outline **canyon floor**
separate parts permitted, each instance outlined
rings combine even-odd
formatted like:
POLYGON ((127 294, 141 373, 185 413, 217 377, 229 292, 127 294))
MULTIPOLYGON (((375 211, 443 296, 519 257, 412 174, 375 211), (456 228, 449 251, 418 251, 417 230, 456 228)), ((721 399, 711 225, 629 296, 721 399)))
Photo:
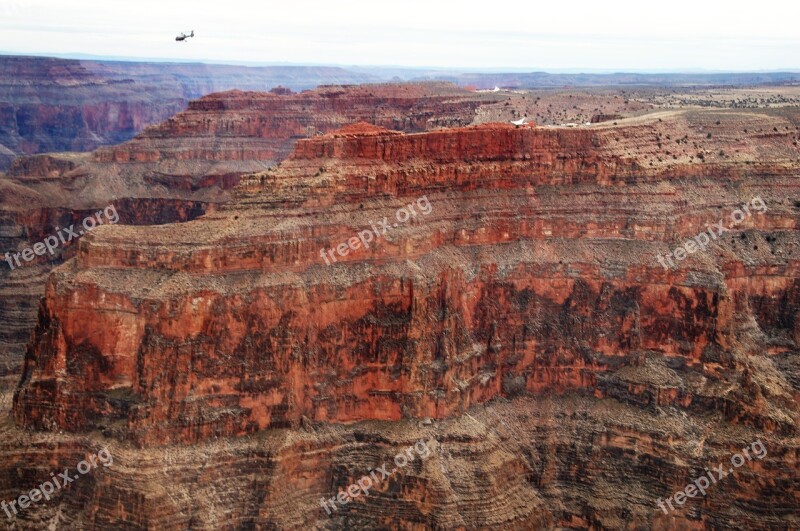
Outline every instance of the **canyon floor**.
POLYGON ((53 256, 1 275, 3 357, 0 500, 11 500, 107 447, 114 464, 97 467, 67 488, 2 522, 11 529, 800 529, 799 357, 800 259, 800 86, 468 90, 436 81, 432 83, 319 87, 311 91, 221 92, 192 101, 187 109, 124 143, 82 154, 43 154, 17 159, 0 179, 0 239, 5 249, 20 249, 113 203, 121 223, 97 228, 53 256), (386 463, 394 472, 346 503, 329 501, 386 463), (721 464, 732 471, 683 503, 674 494, 721 464), (395 456, 423 442, 429 451, 400 466, 395 456), (517 127, 508 123, 523 116, 536 123, 517 127), (747 448, 750 452, 741 466, 729 464, 747 448))

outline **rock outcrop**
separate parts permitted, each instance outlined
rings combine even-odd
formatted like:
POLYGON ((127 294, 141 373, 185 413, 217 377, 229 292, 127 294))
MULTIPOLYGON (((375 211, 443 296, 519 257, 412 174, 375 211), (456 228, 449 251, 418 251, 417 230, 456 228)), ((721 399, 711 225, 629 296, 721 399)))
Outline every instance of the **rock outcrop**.
POLYGON ((129 139, 149 125, 158 123, 184 109, 189 101, 207 94, 236 88, 263 91, 281 85, 297 90, 309 89, 321 84, 369 82, 373 77, 332 67, 245 67, 222 65, 83 61, 40 57, 1 56, 0 61, 0 171, 5 170, 16 156, 57 151, 89 151, 103 145, 115 144, 129 139))
POLYGON ((81 459, 107 446, 114 458, 113 466, 92 471, 51 500, 32 507, 15 517, 16 528, 35 530, 51 525, 66 528, 100 529, 229 530, 248 528, 301 529, 624 529, 791 529, 798 526, 796 476, 798 453, 796 436, 764 435, 744 426, 734 426, 721 415, 696 415, 679 408, 643 407, 637 403, 592 398, 568 392, 560 396, 520 397, 472 408, 463 416, 439 421, 362 422, 346 426, 309 423, 301 430, 275 429, 259 436, 217 440, 197 445, 140 449, 98 436, 23 432, 0 420, 0 499, 11 500, 48 478, 51 471, 73 470, 81 459), (722 464, 760 437, 767 451, 766 458, 754 459, 706 491, 708 496, 691 499, 667 516, 655 504, 693 481, 705 469, 722 464), (394 457, 421 441, 431 450, 429 455, 400 468, 359 498, 326 511, 321 504, 380 466, 395 469, 394 457))
MULTIPOLYGON (((56 523, 87 528, 229 529, 252 528, 617 529, 796 528, 797 508, 800 274, 797 115, 690 110, 578 128, 519 127, 494 124, 411 133, 394 132, 376 120, 299 140, 280 166, 240 178, 229 202, 181 224, 101 227, 80 240, 73 258, 52 272, 13 406, 13 422, 0 425, 8 470, 16 470, 18 480, 0 480, 0 496, 14 497, 20 480, 33 484, 51 467, 73 466, 81 454, 108 444, 117 462, 50 504, 39 505, 16 520, 23 529, 56 523), (768 453, 667 515, 655 504, 758 439, 768 453), (432 453, 396 471, 369 494, 328 514, 320 504, 421 439, 432 453), (721 223, 725 228, 681 259, 675 249, 721 223)), ((254 131, 244 117, 230 124, 231 131, 254 131)))
MULTIPOLYGON (((146 129, 133 140, 89 154, 62 153, 17 158, 0 184, 3 190, 0 217, 0 247, 4 252, 31 245, 60 228, 82 220, 86 212, 118 202, 122 209, 121 224, 160 224, 194 219, 213 205, 226 201, 241 175, 269 168, 288 155, 297 139, 319 134, 362 120, 411 132, 448 125, 467 125, 473 120, 477 107, 494 103, 503 97, 470 93, 445 83, 350 86, 329 86, 296 94, 285 88, 266 93, 233 91, 211 95, 190 103, 189 108, 160 125, 146 129)), ((7 267, 0 268, 0 298, 15 302, 0 310, 0 374, 19 370, 24 347, 35 325, 37 303, 44 292, 44 281, 51 268, 72 254, 67 247, 46 262, 42 262, 34 269, 10 271, 7 267)))
MULTIPOLYGON (((319 421, 390 420, 413 417, 444 418, 496 397, 549 390, 583 389, 597 396, 715 411, 768 432, 793 433, 798 418, 787 374, 755 404, 720 391, 729 385, 747 395, 755 364, 775 364, 771 356, 787 356, 799 335, 797 209, 784 198, 797 170, 789 134, 760 139, 759 152, 773 152, 770 164, 750 165, 747 160, 685 164, 679 160, 647 166, 645 148, 619 156, 618 138, 641 139, 656 123, 621 129, 603 127, 569 130, 490 125, 406 135, 364 127, 298 142, 294 154, 276 170, 246 178, 238 187, 239 200, 197 221, 155 228, 113 227, 82 239, 76 259, 52 276, 14 411, 19 425, 75 430, 100 429, 140 444, 202 441, 210 437, 240 435, 276 427, 297 427, 303 416, 319 421), (666 270, 656 258, 756 196, 767 206, 688 261, 666 270), (687 381, 667 383, 676 368, 687 381), (373 230, 373 242, 357 236, 365 229, 373 230)), ((671 125, 692 130, 691 116, 671 125)))
POLYGON ((135 139, 118 146, 100 149, 94 153, 93 160, 99 163, 157 163, 172 170, 162 172, 175 174, 175 168, 194 163, 184 173, 195 178, 205 177, 203 173, 197 171, 200 164, 222 166, 227 163, 253 161, 269 166, 283 159, 291 153, 296 140, 322 134, 355 122, 364 121, 380 126, 407 132, 418 132, 440 127, 472 124, 479 107, 506 99, 502 96, 470 93, 449 84, 429 83, 420 85, 406 84, 387 84, 351 86, 327 86, 299 93, 287 91, 259 92, 232 91, 210 95, 191 102, 187 110, 156 126, 150 127, 135 139))

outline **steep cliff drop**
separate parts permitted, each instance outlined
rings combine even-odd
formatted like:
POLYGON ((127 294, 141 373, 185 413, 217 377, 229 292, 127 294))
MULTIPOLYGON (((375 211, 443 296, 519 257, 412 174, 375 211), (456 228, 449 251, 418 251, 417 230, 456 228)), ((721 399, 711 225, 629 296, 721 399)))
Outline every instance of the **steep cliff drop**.
MULTIPOLYGON (((275 168, 241 178, 233 201, 191 222, 154 227, 104 226, 81 240, 75 257, 52 273, 13 407, 17 438, 59 462, 87 447, 111 444, 120 464, 61 500, 76 526, 121 525, 158 529, 267 527, 418 528, 796 528, 798 377, 800 239, 798 235, 798 152, 784 117, 694 110, 578 129, 522 127, 494 124, 407 134, 363 124, 296 142, 291 156, 275 168), (655 504, 756 439, 763 442, 768 454, 669 514, 655 504), (424 439, 432 453, 393 474, 369 495, 327 512, 320 505, 411 444, 424 439), (655 139, 667 134, 700 148, 663 158, 655 139), (770 120, 774 134, 738 133, 747 120, 770 120)), ((54 517, 52 506, 25 517, 31 525, 54 517)), ((7 455, 22 452, 7 442, 7 455)))
POLYGON ((333 67, 304 67, 290 66, 250 67, 193 63, 186 64, 80 60, 40 57, 1 55, 0 60, 0 171, 5 171, 16 157, 49 152, 72 151, 89 151, 104 145, 116 144, 128 140, 148 126, 158 123, 184 109, 190 100, 212 93, 234 89, 266 91, 271 87, 283 86, 296 90, 306 90, 324 84, 365 83, 376 80, 371 76, 333 67))
MULTIPOLYGON (((229 198, 229 193, 243 174, 266 170, 289 155, 296 140, 330 131, 350 123, 362 120, 412 133, 443 126, 466 125, 472 122, 478 108, 507 99, 503 96, 471 93, 446 83, 349 86, 328 86, 296 93, 281 87, 267 93, 232 91, 210 95, 189 103, 189 108, 157 126, 148 128, 131 141, 85 154, 71 153, 44 154, 16 159, 5 178, 0 177, 0 253, 18 251, 50 235, 57 228, 80 222, 86 215, 112 203, 118 205, 123 225, 155 225, 191 220, 229 198)), ((39 300, 44 293, 44 283, 52 267, 74 254, 71 244, 46 260, 39 257, 34 265, 12 271, 4 264, 0 267, 0 299, 10 302, 0 308, 0 375, 19 374, 24 348, 34 327, 39 300)))

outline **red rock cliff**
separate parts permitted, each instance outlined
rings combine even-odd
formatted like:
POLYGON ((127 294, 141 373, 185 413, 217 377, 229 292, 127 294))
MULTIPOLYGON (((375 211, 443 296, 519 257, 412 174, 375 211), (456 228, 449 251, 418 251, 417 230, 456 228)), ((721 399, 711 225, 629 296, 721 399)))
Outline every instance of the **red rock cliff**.
MULTIPOLYGON (((782 356, 788 351, 777 339, 797 340, 798 270, 796 210, 782 196, 793 185, 791 162, 777 158, 754 178, 744 162, 645 165, 645 149, 618 157, 615 136, 638 138, 653 124, 622 132, 605 127, 571 130, 484 126, 407 135, 373 130, 329 135, 299 142, 294 154, 276 170, 249 178, 239 186, 239 200, 218 213, 180 226, 104 229, 81 241, 77 259, 52 276, 14 410, 19 425, 81 430, 102 427, 138 442, 190 441, 297 425, 303 417, 329 421, 445 417, 498 396, 578 389, 600 396, 714 412, 769 432, 793 433, 797 414, 789 388, 761 392, 761 401, 752 402, 689 382, 698 377, 748 392, 754 364, 764 363, 762 347, 782 356), (655 258, 757 194, 769 207, 692 259, 666 271, 655 258), (370 247, 322 259, 320 251, 335 248, 386 217, 391 228, 370 247), (391 222, 397 210, 425 196, 410 221, 391 222), (679 368, 687 381, 671 385, 662 375, 679 368)), ((767 147, 780 154, 788 137, 776 136, 767 147)))
MULTIPOLYGON (((18 250, 53 232, 60 225, 49 220, 80 220, 87 210, 102 208, 112 203, 139 205, 141 210, 129 218, 124 207, 121 224, 155 224, 188 219, 184 214, 203 212, 211 205, 225 201, 242 174, 265 170, 287 156, 296 140, 361 120, 410 131, 419 131, 438 126, 471 123, 477 107, 499 101, 494 95, 477 95, 443 83, 329 86, 296 94, 287 89, 264 93, 235 91, 213 94, 191 103, 190 108, 158 126, 151 127, 133 140, 89 154, 61 153, 17 158, 5 179, 0 176, 0 242, 4 252, 18 250), (165 211, 176 206, 174 215, 165 211)), ((61 253, 49 263, 40 262, 37 270, 0 270, 0 298, 13 302, 0 310, 0 374, 20 366, 25 344, 35 324, 37 303, 44 292, 44 281, 52 266, 61 262, 61 253)), ((120 72, 103 70, 101 77, 92 77, 91 68, 80 62, 45 61, 39 62, 0 60, 0 73, 18 74, 13 85, 18 88, 30 77, 51 75, 51 85, 74 87, 97 83, 120 72), (50 65, 46 75, 36 68, 50 65)), ((138 73, 158 80, 158 72, 144 65, 138 73)), ((110 126, 108 119, 97 116, 98 121, 110 126)), ((124 72, 131 65, 119 65, 124 72)), ((242 86, 252 86, 252 79, 242 86)))
POLYGON ((49 505, 39 505, 17 521, 34 529, 58 516, 79 527, 185 529, 290 528, 672 529, 797 528, 797 368, 798 320, 797 151, 786 134, 741 136, 724 115, 714 134, 732 155, 703 140, 719 116, 703 112, 670 120, 576 130, 486 127, 404 135, 362 126, 298 142, 294 155, 275 169, 245 178, 226 208, 186 224, 155 227, 108 227, 81 240, 76 257, 52 274, 14 407, 15 428, 5 421, 0 497, 17 496, 16 477, 33 484, 43 468, 74 465, 81 450, 111 444, 116 463, 49 505), (421 438, 433 452, 394 475, 366 498, 329 515, 318 505, 421 438), (667 516, 654 505, 758 438, 769 453, 667 516), (666 270, 656 259, 756 197, 767 207, 716 239, 707 249, 666 270), (319 250, 333 249, 386 218, 386 234, 327 265, 319 250), (659 161, 656 139, 667 132, 705 149, 705 161, 682 153, 659 161), (417 214, 400 223, 395 213, 411 205, 417 214), (156 446, 171 440, 197 444, 156 446))
POLYGON ((472 123, 478 106, 496 101, 496 97, 471 93, 447 84, 432 83, 423 85, 397 84, 365 85, 348 87, 330 86, 295 94, 282 92, 272 93, 232 91, 211 95, 192 102, 187 110, 159 125, 147 129, 134 141, 118 147, 102 149, 95 154, 95 159, 104 162, 124 162, 166 160, 236 160, 253 159, 265 161, 280 161, 291 152, 295 140, 334 130, 350 123, 364 121, 393 129, 412 132, 448 125, 466 125, 472 123))
POLYGON ((368 76, 331 67, 244 67, 221 65, 82 61, 41 57, 1 56, 0 61, 0 171, 4 170, 18 156, 57 151, 90 151, 98 147, 128 140, 147 126, 158 123, 184 109, 190 100, 211 93, 233 89, 264 90, 282 84, 297 90, 311 88, 321 84, 367 82, 368 76))

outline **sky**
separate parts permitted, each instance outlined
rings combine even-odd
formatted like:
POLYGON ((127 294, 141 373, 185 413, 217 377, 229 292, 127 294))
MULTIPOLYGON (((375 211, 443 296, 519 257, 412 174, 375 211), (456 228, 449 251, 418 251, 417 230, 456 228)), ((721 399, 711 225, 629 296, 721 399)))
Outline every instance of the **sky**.
POLYGON ((787 0, 731 1, 675 0, 656 2, 645 0, 568 1, 506 0, 370 0, 217 0, 213 1, 157 0, 0 0, 0 52, 22 54, 77 54, 195 61, 429 67, 468 69, 521 69, 555 71, 751 71, 800 69, 800 2, 787 0), (179 32, 194 30, 197 38, 181 43, 173 40, 179 32))

